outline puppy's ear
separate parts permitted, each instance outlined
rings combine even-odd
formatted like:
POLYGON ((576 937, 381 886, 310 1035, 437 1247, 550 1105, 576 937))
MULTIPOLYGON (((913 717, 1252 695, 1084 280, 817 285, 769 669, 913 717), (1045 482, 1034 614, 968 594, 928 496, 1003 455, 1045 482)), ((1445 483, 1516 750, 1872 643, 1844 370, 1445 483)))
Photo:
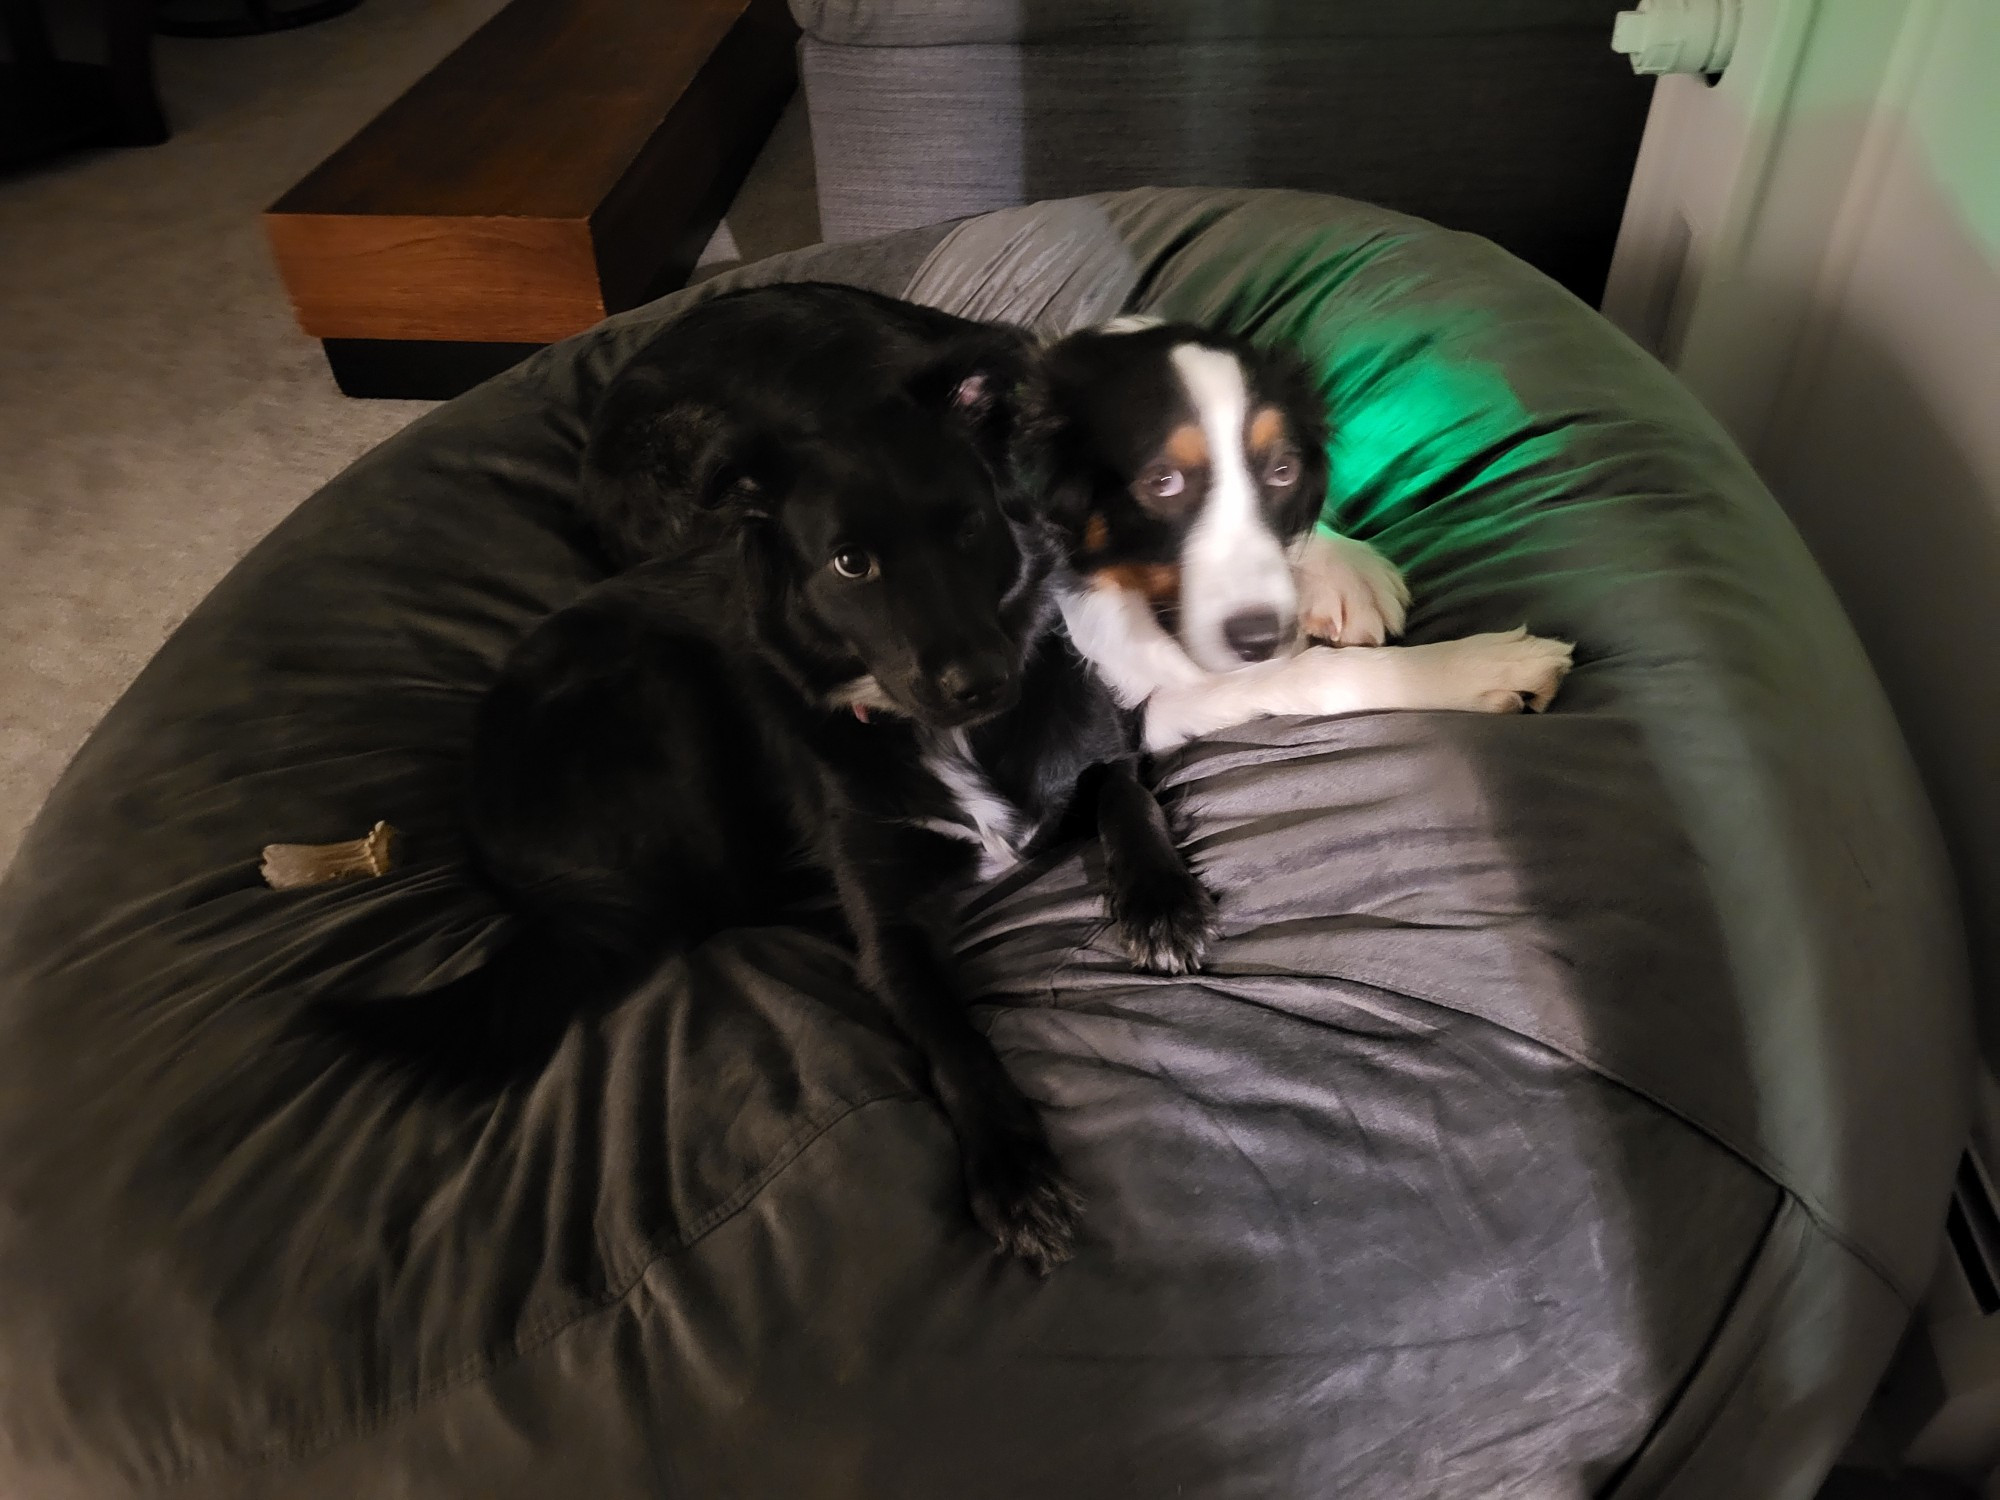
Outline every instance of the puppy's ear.
POLYGON ((1082 549, 1096 485, 1096 470, 1087 439, 1049 384, 1037 374, 1019 406, 1011 442, 1022 508, 1036 523, 1053 528, 1069 555, 1076 556, 1082 549))
POLYGON ((948 400, 949 408, 961 419, 976 423, 988 419, 999 399, 998 378, 992 371, 976 369, 962 376, 953 387, 948 400))
MULTIPOLYGON (((1092 525, 1094 486, 1088 471, 1081 467, 1058 462, 1049 472, 1040 492, 1039 515, 1057 530, 1071 558, 1102 548, 1103 542, 1095 536, 1092 525)), ((1097 515, 1097 526, 1101 527, 1104 519, 1097 515)))
POLYGON ((1011 461, 1010 446, 1027 407, 1033 402, 1037 376, 1029 337, 1015 330, 995 327, 984 329, 947 350, 913 375, 908 384, 909 395, 921 406, 940 413, 964 430, 993 464, 1011 461))
POLYGON ((729 510, 751 516, 766 512, 773 486, 764 476, 757 445, 725 412, 710 403, 685 399, 649 405, 642 390, 606 409, 592 433, 584 455, 582 493, 584 514, 618 567, 629 567, 662 552, 701 516, 729 510))

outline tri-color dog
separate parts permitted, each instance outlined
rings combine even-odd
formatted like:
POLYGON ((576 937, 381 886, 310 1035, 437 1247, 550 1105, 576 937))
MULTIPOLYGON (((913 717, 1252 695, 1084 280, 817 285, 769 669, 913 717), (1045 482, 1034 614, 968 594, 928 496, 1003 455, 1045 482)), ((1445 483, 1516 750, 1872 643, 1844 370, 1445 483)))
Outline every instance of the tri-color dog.
POLYGON ((1572 646, 1517 630, 1409 647, 1385 646, 1403 627, 1409 595, 1397 570, 1370 547, 1316 526, 1327 498, 1327 415, 1309 370, 1294 353, 1197 327, 1129 317, 1064 339, 1047 351, 1052 469, 1049 509, 1065 535, 1070 567, 1061 603, 1072 637, 1122 703, 1142 710, 1144 747, 1156 751, 1257 716, 1409 709, 1509 712, 1547 707, 1570 663, 1572 646))

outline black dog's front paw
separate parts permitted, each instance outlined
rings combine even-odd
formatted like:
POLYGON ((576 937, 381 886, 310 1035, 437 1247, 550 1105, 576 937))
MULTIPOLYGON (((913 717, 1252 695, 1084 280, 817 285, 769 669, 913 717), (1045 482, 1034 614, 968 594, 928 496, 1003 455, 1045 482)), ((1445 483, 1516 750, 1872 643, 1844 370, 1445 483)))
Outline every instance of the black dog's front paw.
POLYGON ((992 1236, 999 1252, 1025 1261, 1042 1277, 1072 1256, 1083 1199, 1063 1176, 1055 1154, 1038 1130, 1031 1132, 998 1132, 964 1153, 964 1171, 974 1219, 992 1236))
POLYGON ((1139 878, 1113 879, 1111 891, 1111 913, 1121 939, 1136 968, 1147 972, 1172 975, 1198 971, 1217 932, 1216 902, 1189 871, 1180 869, 1139 878))

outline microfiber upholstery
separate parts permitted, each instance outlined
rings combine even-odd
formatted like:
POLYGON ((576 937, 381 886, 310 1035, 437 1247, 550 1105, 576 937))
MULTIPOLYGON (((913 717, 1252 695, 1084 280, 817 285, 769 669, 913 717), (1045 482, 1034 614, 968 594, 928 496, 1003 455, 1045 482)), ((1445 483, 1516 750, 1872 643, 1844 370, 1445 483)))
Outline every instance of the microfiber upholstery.
POLYGON ((1607 43, 1621 0, 912 0, 791 0, 812 138, 820 225, 828 241, 853 240, 1041 200, 1147 186, 1293 188, 1365 199, 1489 237, 1594 303, 1601 296, 1653 89, 1607 43))
POLYGON ((0 1494, 12 1497, 1019 1497, 1808 1497, 1852 1423, 1926 1281, 1967 1108, 1968 1006, 1936 831, 1863 654, 1801 544, 1738 452, 1669 377, 1570 295, 1485 242, 1348 201, 1296 193, 1146 190, 1052 203, 763 263, 609 321, 412 424, 297 509, 191 615, 76 757, 0 890, 0 1494), (1578 667, 1547 716, 1375 715, 1266 721, 1191 744, 1156 766, 1223 917, 1209 971, 1180 980, 1130 974, 1104 930, 1095 850, 1057 849, 970 895, 960 949, 983 1019, 1090 1199, 1080 1254, 1045 1282, 993 1256, 965 1213, 950 1137, 901 1043, 824 937, 779 926, 725 932, 574 1027, 546 1069, 496 1099, 435 1093, 306 1024, 318 996, 405 998, 481 967, 509 921, 467 878, 451 810, 477 699, 514 641, 593 580, 571 513, 581 440, 609 379, 682 308, 724 286, 798 279, 841 280, 1051 332, 1138 309, 1297 342, 1320 371, 1334 419, 1332 521, 1384 548, 1411 576, 1414 641, 1523 624, 1577 641, 1578 667), (402 863, 378 880, 280 895, 257 878, 262 844, 355 837, 381 818, 404 830, 402 863))

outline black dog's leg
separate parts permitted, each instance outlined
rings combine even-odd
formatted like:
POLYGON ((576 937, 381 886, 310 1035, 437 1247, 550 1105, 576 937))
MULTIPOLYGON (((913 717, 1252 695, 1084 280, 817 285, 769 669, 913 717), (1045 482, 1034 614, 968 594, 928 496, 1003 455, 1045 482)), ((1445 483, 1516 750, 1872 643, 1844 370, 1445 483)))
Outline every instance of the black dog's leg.
POLYGON ((1178 974, 1199 969, 1216 930, 1216 903, 1187 866, 1155 794, 1140 781, 1132 764, 1121 761, 1101 768, 1096 801, 1099 836, 1106 855, 1110 913, 1125 946, 1137 968, 1155 973, 1178 974))
POLYGON ((933 1088, 957 1138, 973 1216, 1003 1253, 1018 1256, 1041 1275, 1071 1256, 1081 1198, 1064 1178, 1040 1116, 1007 1073, 991 1043, 971 1022, 961 990, 935 936, 912 915, 935 896, 918 888, 921 875, 937 863, 898 845, 930 836, 852 818, 838 829, 832 854, 841 903, 859 946, 861 976, 927 1061, 933 1088))

